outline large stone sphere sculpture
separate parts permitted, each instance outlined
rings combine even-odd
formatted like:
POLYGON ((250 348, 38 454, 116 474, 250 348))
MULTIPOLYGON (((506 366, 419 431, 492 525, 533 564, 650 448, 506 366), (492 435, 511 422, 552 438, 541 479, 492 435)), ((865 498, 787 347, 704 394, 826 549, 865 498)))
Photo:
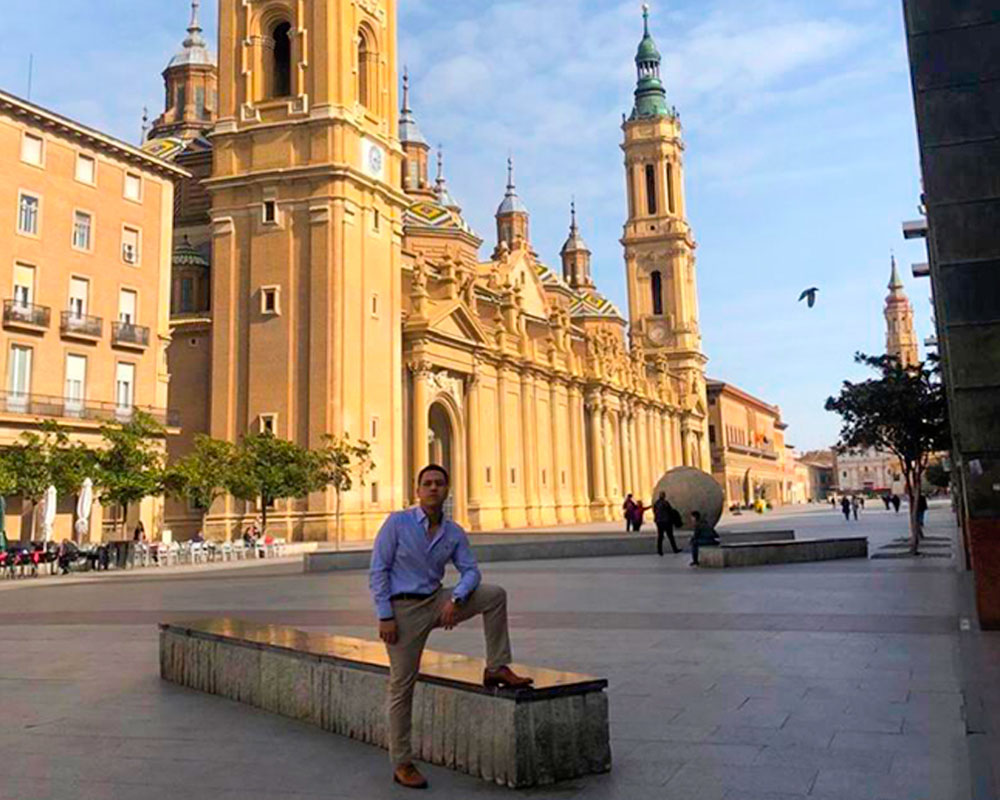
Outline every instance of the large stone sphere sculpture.
POLYGON ((680 514, 683 520, 683 529, 693 528, 692 511, 699 511, 704 519, 714 527, 722 516, 724 497, 722 489, 711 475, 692 467, 677 467, 665 473, 656 485, 652 497, 653 502, 659 497, 661 492, 665 492, 667 499, 680 514))

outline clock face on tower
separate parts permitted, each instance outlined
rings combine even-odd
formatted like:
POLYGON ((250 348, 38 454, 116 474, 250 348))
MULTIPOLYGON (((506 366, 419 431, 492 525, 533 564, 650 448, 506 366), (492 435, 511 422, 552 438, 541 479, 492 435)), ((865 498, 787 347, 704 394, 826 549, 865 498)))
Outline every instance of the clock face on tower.
POLYGON ((379 144, 367 138, 361 139, 362 151, 362 168, 366 174, 373 178, 381 180, 384 176, 386 159, 384 150, 379 144))
POLYGON ((662 323, 654 323, 649 330, 649 337, 654 344, 661 345, 667 339, 667 333, 666 329, 662 323))

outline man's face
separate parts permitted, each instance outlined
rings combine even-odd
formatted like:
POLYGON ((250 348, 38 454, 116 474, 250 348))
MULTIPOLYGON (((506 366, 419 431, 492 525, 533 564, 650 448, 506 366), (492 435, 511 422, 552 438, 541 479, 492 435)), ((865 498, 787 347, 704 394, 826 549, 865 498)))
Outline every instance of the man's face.
POLYGON ((426 508, 440 508, 448 497, 449 489, 448 483, 443 473, 436 471, 428 471, 421 477, 417 493, 420 505, 426 508))

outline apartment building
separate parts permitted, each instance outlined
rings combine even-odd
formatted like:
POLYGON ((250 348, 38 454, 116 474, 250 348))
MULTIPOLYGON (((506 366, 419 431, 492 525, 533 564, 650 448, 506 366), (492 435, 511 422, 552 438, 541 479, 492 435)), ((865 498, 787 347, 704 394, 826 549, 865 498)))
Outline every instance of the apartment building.
MULTIPOLYGON (((97 443, 102 422, 129 418, 138 407, 168 425, 166 349, 169 343, 169 310, 174 194, 174 181, 187 175, 184 170, 134 147, 0 90, 0 295, 2 299, 2 350, 3 385, 0 389, 0 447, 15 442, 24 431, 35 430, 44 419, 55 419, 67 428, 74 439, 92 445, 97 443)), ((7 530, 15 540, 32 524, 30 512, 13 499, 8 508, 7 530)), ((61 497, 55 532, 56 538, 71 537, 76 497, 61 497)), ((155 530, 160 512, 158 501, 149 500, 130 514, 142 517, 147 530, 155 530)), ((91 521, 90 539, 101 537, 102 514, 98 506, 91 521)))

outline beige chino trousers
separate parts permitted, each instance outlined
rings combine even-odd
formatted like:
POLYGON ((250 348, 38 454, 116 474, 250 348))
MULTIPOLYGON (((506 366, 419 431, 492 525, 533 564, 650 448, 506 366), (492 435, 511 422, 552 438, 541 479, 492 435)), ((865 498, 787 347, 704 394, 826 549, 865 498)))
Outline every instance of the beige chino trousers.
MULTIPOLYGON (((425 600, 399 600, 391 602, 397 627, 397 643, 387 646, 390 663, 388 706, 390 733, 389 742, 390 758, 395 766, 413 761, 411 736, 413 695, 421 658, 428 636, 438 626, 442 608, 451 601, 452 589, 440 589, 425 600)), ((508 665, 512 660, 508 626, 506 592, 502 587, 480 584, 459 609, 459 623, 482 614, 486 644, 486 659, 488 668, 493 669, 508 665)))

